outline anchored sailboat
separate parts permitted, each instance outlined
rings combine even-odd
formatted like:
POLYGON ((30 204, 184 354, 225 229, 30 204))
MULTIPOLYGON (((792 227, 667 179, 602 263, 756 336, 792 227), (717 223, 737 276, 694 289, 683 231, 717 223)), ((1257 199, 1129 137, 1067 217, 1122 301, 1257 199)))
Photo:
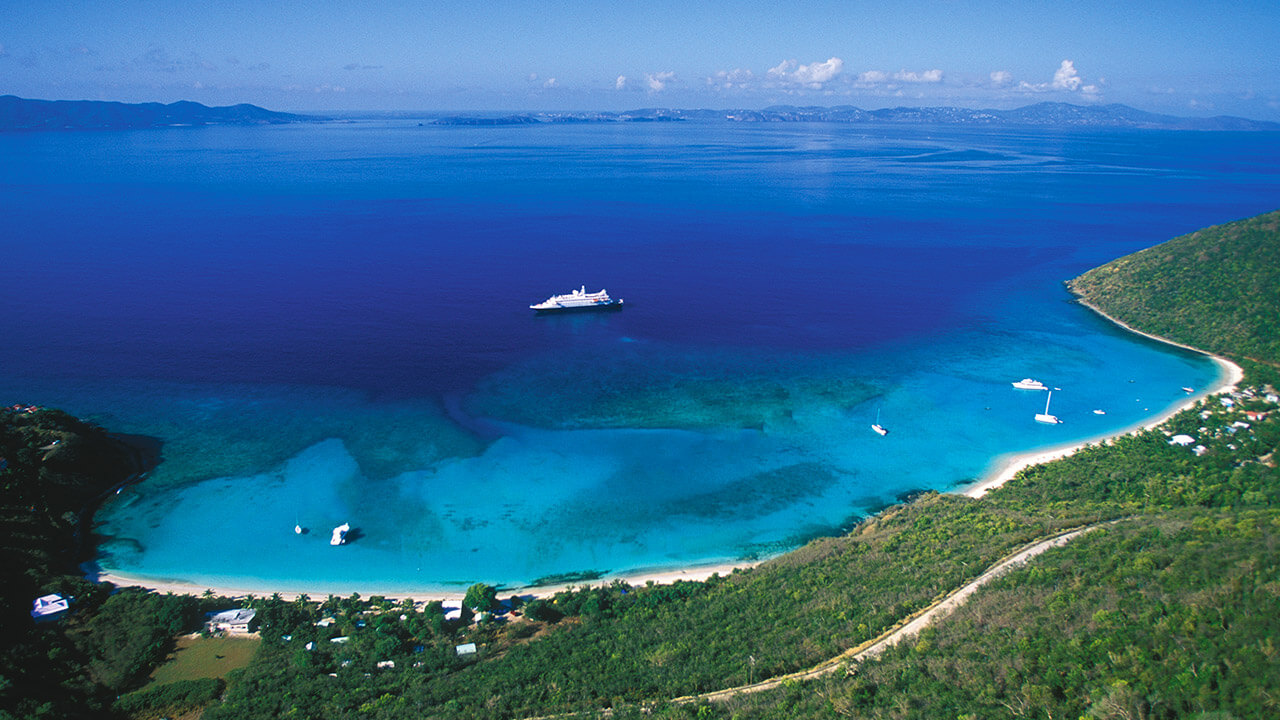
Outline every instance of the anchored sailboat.
POLYGON ((1050 424, 1058 424, 1062 422, 1058 417, 1049 413, 1049 406, 1052 396, 1052 390, 1050 390, 1046 402, 1046 406, 1043 413, 1035 415, 1035 420, 1039 422, 1050 424))
POLYGON ((888 434, 888 430, 880 424, 880 409, 877 409, 877 415, 875 423, 871 425, 871 429, 879 435, 884 436, 888 434))

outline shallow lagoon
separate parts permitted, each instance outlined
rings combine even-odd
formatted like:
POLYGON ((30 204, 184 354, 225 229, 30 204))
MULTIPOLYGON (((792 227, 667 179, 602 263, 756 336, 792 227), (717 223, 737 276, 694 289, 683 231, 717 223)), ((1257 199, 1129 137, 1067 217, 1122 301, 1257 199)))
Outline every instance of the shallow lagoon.
POLYGON ((16 162, 0 170, 3 210, 17 225, 8 252, 16 279, 0 291, 9 313, 0 320, 0 393, 11 400, 61 406, 117 431, 154 435, 164 442, 164 461, 145 482, 121 494, 99 514, 104 566, 132 574, 234 587, 397 591, 454 588, 479 580, 514 585, 561 573, 661 568, 765 556, 840 527, 914 489, 955 487, 975 480, 997 456, 1106 434, 1151 417, 1218 375, 1207 359, 1127 335, 1069 301, 1061 281, 1105 260, 1199 227, 1273 209, 1280 152, 1267 136, 1205 133, 986 133, 948 129, 714 125, 437 128, 381 121, 344 125, 2 136, 16 162), (524 306, 585 283, 628 299, 622 313, 536 318, 524 306), (1033 422, 1046 396, 1008 385, 1026 375, 1053 384, 1058 427, 1033 422), (355 543, 329 547, 329 529, 345 520, 360 530, 355 543), (882 438, 869 431, 878 411, 891 433, 882 438))

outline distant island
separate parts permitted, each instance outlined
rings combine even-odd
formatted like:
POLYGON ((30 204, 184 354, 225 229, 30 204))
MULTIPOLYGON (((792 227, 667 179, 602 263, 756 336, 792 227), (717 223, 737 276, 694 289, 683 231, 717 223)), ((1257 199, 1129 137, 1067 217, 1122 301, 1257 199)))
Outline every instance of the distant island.
MULTIPOLYGON (((944 107, 902 107, 868 110, 850 106, 820 107, 773 106, 760 110, 730 109, 726 110, 650 108, 617 112, 597 111, 502 113, 453 113, 443 112, 395 113, 390 117, 418 119, 431 125, 498 126, 591 123, 709 121, 768 123, 787 122, 819 122, 849 124, 946 125, 981 127, 1041 127, 1075 129, 1115 128, 1119 129, 1280 132, 1280 123, 1229 116, 1198 118, 1151 113, 1120 104, 1082 106, 1057 102, 1043 102, 1009 110, 944 107)), ((255 125, 326 121, 331 118, 272 111, 248 104, 212 108, 195 102, 126 104, 121 102, 36 100, 0 95, 0 130, 114 129, 222 125, 255 125)), ((370 117, 388 118, 386 113, 369 113, 370 117)))
POLYGON ((119 129, 185 126, 278 124, 318 120, 322 118, 272 111, 248 104, 212 108, 196 102, 181 101, 168 104, 154 103, 131 104, 101 101, 56 101, 25 99, 10 95, 0 96, 0 130, 119 129))
POLYGON ((1214 131, 1280 131, 1280 123, 1225 116, 1194 118, 1151 113, 1120 104, 1085 106, 1056 102, 1043 102, 1009 110, 944 107, 902 107, 868 110, 851 106, 819 107, 772 106, 761 110, 728 110, 652 108, 618 112, 539 112, 501 115, 469 114, 441 115, 431 120, 435 124, 462 125, 510 125, 554 123, 710 121, 751 122, 819 122, 853 124, 904 124, 991 127, 1125 128, 1136 129, 1214 131))

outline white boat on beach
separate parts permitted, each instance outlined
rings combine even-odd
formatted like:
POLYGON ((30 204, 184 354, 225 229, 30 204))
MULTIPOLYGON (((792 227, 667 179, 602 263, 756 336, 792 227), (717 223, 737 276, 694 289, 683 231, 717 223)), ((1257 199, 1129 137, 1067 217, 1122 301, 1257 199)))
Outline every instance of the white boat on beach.
POLYGON ((1035 420, 1042 423, 1051 424, 1060 424, 1062 421, 1056 416, 1049 413, 1049 406, 1052 396, 1052 391, 1049 391, 1044 412, 1035 415, 1035 420))
POLYGON ((1049 388, 1040 381, 1029 378, 1025 378, 1023 379, 1012 383, 1013 387, 1018 389, 1035 390, 1046 390, 1049 388))
POLYGON ((336 546, 342 545, 346 543, 346 535, 350 530, 350 526, 348 523, 344 523, 336 527, 333 530, 330 542, 331 545, 336 546))
POLYGON ((545 301, 529 306, 533 310, 540 314, 546 313, 599 310, 620 309, 623 304, 623 299, 612 299, 604 289, 593 293, 588 293, 584 286, 567 294, 553 295, 545 301))

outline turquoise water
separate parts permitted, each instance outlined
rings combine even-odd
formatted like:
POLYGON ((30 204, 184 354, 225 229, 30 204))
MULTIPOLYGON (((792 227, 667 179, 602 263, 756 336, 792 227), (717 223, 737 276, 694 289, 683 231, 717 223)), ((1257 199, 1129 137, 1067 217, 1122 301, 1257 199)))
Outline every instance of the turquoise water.
POLYGON ((952 489, 978 479, 1000 455, 1097 437, 1152 417, 1218 377, 1208 359, 1126 334, 1071 302, 1060 282, 1100 262, 1192 229, 1271 209, 1280 154, 1269 136, 1183 133, 1040 134, 829 126, 768 128, 692 124, 679 127, 420 128, 373 122, 334 126, 0 136, 16 163, 0 172, 15 238, 42 237, 40 245, 6 240, 12 276, 2 293, 0 397, 66 408, 114 430, 155 436, 163 442, 163 461, 144 482, 115 497, 98 515, 103 567, 142 576, 251 589, 302 588, 332 592, 454 589, 479 581, 513 586, 560 573, 637 571, 764 557, 841 528, 914 489, 952 489), (537 318, 525 306, 584 283, 627 298, 621 313, 537 318), (1052 385, 1057 427, 1034 423, 1046 395, 1009 386, 1027 375, 1052 385), (344 521, 358 529, 351 545, 331 548, 328 531, 344 521), (878 411, 889 436, 869 431, 878 411))

